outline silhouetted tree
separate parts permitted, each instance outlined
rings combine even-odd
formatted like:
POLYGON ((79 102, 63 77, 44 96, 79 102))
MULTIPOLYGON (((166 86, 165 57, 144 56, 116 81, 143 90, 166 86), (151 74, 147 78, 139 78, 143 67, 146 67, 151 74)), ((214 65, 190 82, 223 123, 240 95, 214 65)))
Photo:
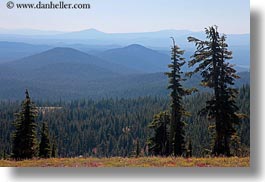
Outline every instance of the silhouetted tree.
POLYGON ((185 151, 185 132, 184 127, 185 125, 183 121, 183 116, 185 112, 182 102, 182 97, 188 94, 188 91, 183 88, 181 82, 186 80, 182 78, 183 71, 182 73, 181 68, 185 63, 185 59, 183 57, 184 51, 179 48, 175 43, 175 41, 172 37, 173 43, 173 45, 171 49, 171 58, 172 62, 167 66, 170 68, 170 72, 165 73, 168 77, 169 81, 169 85, 168 87, 171 91, 170 95, 171 99, 171 118, 170 122, 169 141, 169 152, 170 154, 174 154, 176 156, 182 156, 184 151, 185 151))
POLYGON ((194 42, 197 49, 189 62, 189 67, 196 66, 195 70, 191 72, 190 71, 189 76, 200 71, 202 78, 201 85, 213 89, 214 93, 211 99, 206 102, 206 107, 201 110, 200 114, 207 115, 209 120, 215 121, 215 131, 214 145, 212 150, 212 154, 217 156, 220 155, 230 156, 230 144, 231 136, 235 134, 236 131, 234 127, 235 125, 239 124, 239 118, 237 114, 238 108, 235 103, 236 96, 238 91, 230 86, 234 84, 235 79, 240 78, 236 75, 236 71, 231 64, 225 61, 232 59, 232 52, 227 49, 228 45, 226 43, 226 35, 220 36, 217 30, 217 26, 213 26, 205 29, 206 36, 206 40, 203 41, 193 37, 188 38, 189 42, 194 42))
POLYGON ((16 129, 16 130, 13 135, 13 144, 12 153, 11 157, 17 160, 28 159, 33 158, 37 153, 37 146, 36 127, 37 127, 35 119, 37 115, 37 109, 32 101, 31 101, 28 90, 25 91, 26 96, 25 100, 22 102, 21 106, 21 110, 19 113, 15 114, 16 118, 14 125, 16 129))
POLYGON ((149 124, 149 128, 151 128, 154 132, 153 136, 149 139, 149 150, 153 155, 168 156, 170 155, 169 148, 170 143, 169 142, 169 132, 170 116, 169 112, 160 112, 160 113, 155 115, 153 121, 149 124))

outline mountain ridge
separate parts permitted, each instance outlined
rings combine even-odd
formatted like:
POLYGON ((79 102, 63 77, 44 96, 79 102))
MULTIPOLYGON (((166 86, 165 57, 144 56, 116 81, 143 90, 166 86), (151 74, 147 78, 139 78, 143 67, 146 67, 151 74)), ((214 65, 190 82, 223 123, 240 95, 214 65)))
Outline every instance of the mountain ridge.
POLYGON ((132 44, 126 47, 111 49, 103 52, 97 55, 100 57, 112 63, 122 65, 144 73, 144 72, 148 73, 155 72, 167 71, 167 67, 170 62, 170 57, 166 55, 155 50, 150 49, 138 44, 132 44))
POLYGON ((2 66, 15 67, 17 68, 17 70, 21 69, 25 69, 28 67, 32 69, 38 69, 42 67, 44 65, 51 65, 60 63, 63 64, 69 63, 84 64, 89 64, 102 68, 106 69, 114 73, 118 72, 118 69, 120 74, 126 74, 133 73, 135 72, 131 70, 122 66, 107 62, 107 61, 97 57, 75 49, 67 47, 56 47, 46 51, 17 60, 11 61, 7 63, 3 63, 2 66))
MULTIPOLYGON (((82 98, 96 98, 116 97, 133 98, 143 96, 166 96, 168 93, 167 87, 168 81, 166 75, 162 72, 155 73, 141 72, 126 74, 119 73, 121 70, 115 66, 117 70, 110 70, 107 65, 115 65, 115 64, 105 62, 101 59, 94 56, 90 56, 80 51, 70 48, 59 47, 46 51, 42 53, 1 65, 0 70, 0 84, 5 86, 0 88, 0 99, 15 99, 22 98, 24 91, 26 88, 30 89, 36 99, 49 99, 56 100, 60 99, 68 100, 82 98), (90 64, 92 62, 96 63, 101 62, 103 67, 90 64)), ((200 76, 195 76, 184 83, 185 87, 199 86, 200 76)), ((237 82, 237 87, 245 83, 249 83, 249 72, 245 72, 240 81, 237 82)), ((137 45, 132 45, 124 48, 127 49, 135 48, 142 50, 144 47, 137 45)))
MULTIPOLYGON (((0 40, 11 41, 16 41, 30 43, 36 43, 36 39, 40 43, 52 44, 61 42, 76 43, 84 43, 104 45, 109 44, 118 44, 123 46, 135 43, 140 44, 146 46, 151 46, 155 43, 157 47, 167 47, 171 44, 169 37, 175 37, 177 40, 177 44, 181 46, 188 46, 187 37, 189 36, 193 36, 204 39, 205 37, 204 32, 198 31, 200 32, 185 30, 165 30, 150 32, 114 33, 107 33, 99 31, 95 29, 89 29, 85 30, 61 33, 57 34, 41 34, 38 36, 34 34, 30 36, 28 35, 6 34, 1 34, 0 30, 0 40)), ((230 45, 250 45, 250 34, 227 34, 228 38, 227 40, 230 45)))

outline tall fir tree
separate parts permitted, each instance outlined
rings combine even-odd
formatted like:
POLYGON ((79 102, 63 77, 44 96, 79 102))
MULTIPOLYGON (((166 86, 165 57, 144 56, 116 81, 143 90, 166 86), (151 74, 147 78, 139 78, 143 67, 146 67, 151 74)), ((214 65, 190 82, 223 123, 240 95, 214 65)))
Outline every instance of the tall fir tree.
POLYGON ((186 80, 182 77, 183 72, 181 71, 181 67, 185 64, 185 60, 183 57, 184 51, 179 48, 175 43, 174 37, 173 39, 172 37, 173 43, 173 45, 171 49, 171 58, 172 62, 168 66, 170 70, 170 72, 168 72, 164 73, 168 76, 169 81, 169 85, 168 87, 171 91, 170 95, 171 99, 171 116, 169 136, 169 152, 170 154, 174 154, 174 156, 182 156, 185 151, 185 132, 184 128, 185 124, 183 121, 183 117, 185 113, 185 111, 183 107, 182 98, 184 96, 188 94, 188 90, 185 90, 182 86, 181 82, 186 80))
POLYGON ((49 132, 48 127, 46 122, 43 122, 43 124, 41 132, 41 141, 39 145, 39 157, 44 158, 50 158, 51 156, 51 150, 52 152, 50 141, 49 132))
POLYGON ((31 101, 28 90, 25 91, 26 96, 25 100, 22 102, 21 106, 21 110, 20 112, 15 114, 16 118, 14 125, 16 129, 16 130, 13 134, 13 145, 11 158, 18 160, 28 159, 32 158, 37 155, 37 134, 36 130, 37 126, 35 118, 36 118, 37 114, 37 109, 32 101, 31 101))
POLYGON ((230 144, 231 136, 236 135, 235 125, 239 124, 239 118, 237 114, 238 109, 235 103, 236 96, 237 90, 231 87, 234 83, 235 79, 237 79, 236 71, 231 64, 226 61, 232 59, 232 52, 228 50, 226 42, 226 35, 220 36, 217 29, 217 26, 212 26, 205 29, 206 37, 207 40, 203 41, 193 37, 189 37, 188 40, 190 42, 194 42, 197 49, 189 62, 189 67, 195 66, 197 67, 193 71, 189 73, 190 76, 200 71, 202 78, 201 85, 213 89, 214 93, 211 99, 206 102, 206 107, 201 110, 200 114, 208 116, 208 119, 214 121, 215 132, 214 139, 214 145, 212 149, 212 154, 216 156, 222 155, 229 156, 231 155, 230 150, 230 144))

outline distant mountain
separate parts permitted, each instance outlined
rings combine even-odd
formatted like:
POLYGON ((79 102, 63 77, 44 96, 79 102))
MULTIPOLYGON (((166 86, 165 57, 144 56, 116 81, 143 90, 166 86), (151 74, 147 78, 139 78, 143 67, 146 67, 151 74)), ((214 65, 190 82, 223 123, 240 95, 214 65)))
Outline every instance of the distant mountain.
POLYGON ((180 36, 188 35, 188 34, 192 33, 192 31, 186 30, 166 30, 150 32, 146 32, 126 33, 107 33, 94 29, 88 29, 86 30, 78 31, 74 32, 70 32, 62 34, 56 35, 57 38, 70 39, 92 39, 90 40, 96 39, 101 40, 103 39, 108 40, 117 39, 126 40, 139 39, 152 38, 167 37, 170 35, 179 37, 180 36))
MULTIPOLYGON (((5 29, 4 33, 0 31, 0 41, 5 41, 22 42, 34 44, 46 44, 52 47, 56 47, 61 46, 74 48, 93 55, 101 55, 101 52, 111 49, 121 48, 133 44, 138 44, 151 49, 156 50, 160 53, 165 52, 169 52, 172 44, 170 37, 174 37, 176 41, 176 44, 186 51, 185 57, 189 60, 190 53, 194 52, 195 48, 194 44, 188 42, 186 37, 193 36, 200 39, 205 39, 205 34, 203 31, 197 32, 186 30, 165 30, 150 32, 126 33, 107 33, 99 31, 95 29, 89 29, 85 30, 72 32, 58 32, 46 31, 26 30, 20 31, 24 34, 17 34, 18 31, 13 31, 7 32, 5 29)), ((233 51, 233 56, 234 58, 233 63, 237 65, 238 70, 249 70, 250 62, 250 34, 227 34, 227 42, 229 46, 229 49, 233 51)), ((31 52, 25 51, 19 48, 9 49, 6 53, 4 48, 0 47, 0 62, 11 60, 38 53, 39 51, 31 52), (18 51, 22 50, 22 52, 18 51)), ((37 45, 35 49, 39 49, 37 45)), ((45 49, 40 51, 44 51, 45 49)), ((104 52, 102 56, 104 56, 104 52)))
POLYGON ((70 48, 66 48, 60 47, 58 48, 54 48, 47 51, 18 60, 2 64, 2 68, 9 68, 15 71, 15 74, 19 74, 30 77, 31 76, 40 76, 42 75, 35 73, 41 71, 43 74, 43 76, 48 74, 56 76, 56 80, 62 77, 62 79, 75 77, 81 79, 94 79, 100 77, 111 76, 121 74, 129 74, 135 72, 115 64, 111 64, 106 61, 96 57, 77 50, 70 48))
POLYGON ((51 48, 53 46, 43 45, 34 45, 25 43, 13 42, 0 41, 0 63, 7 62, 11 60, 15 60, 18 59, 32 55, 45 51, 51 48))
POLYGON ((126 47, 108 50, 97 55, 100 57, 112 63, 121 65, 143 73, 152 73, 165 71, 167 70, 167 66, 170 62, 170 57, 167 55, 160 53, 159 52, 145 47, 137 44, 133 44, 126 47))
MULTIPOLYGON (((81 98, 123 97, 135 97, 152 95, 153 96, 166 96, 168 93, 167 87, 168 81, 163 72, 167 70, 167 65, 170 61, 170 56, 157 51, 153 50, 137 44, 133 44, 122 48, 117 48, 105 51, 99 54, 94 55, 90 55, 81 51, 72 48, 60 47, 54 48, 37 54, 13 61, 6 62, 0 65, 0 99, 16 99, 23 98, 24 91, 27 87, 31 90, 32 96, 36 99, 54 99, 56 100, 63 99, 67 100, 81 98)), ((187 87, 191 87, 198 86, 200 79, 200 75, 196 75, 183 84, 187 87)), ((245 83, 249 83, 249 72, 240 73, 241 79, 237 81, 236 86, 238 87, 245 83)))
MULTIPOLYGON (((101 31, 94 29, 88 29, 86 30, 66 33, 57 35, 53 38, 68 39, 77 39, 94 40, 98 40, 113 41, 113 43, 127 43, 132 44, 133 42, 146 46, 154 46, 154 43, 157 47, 162 46, 168 46, 168 42, 170 42, 170 37, 175 37, 179 45, 187 45, 187 36, 194 36, 201 39, 205 39, 205 34, 203 31, 197 32, 186 30, 175 30, 173 29, 169 30, 165 30, 150 32, 123 33, 105 33, 101 31), (157 40, 155 41, 151 42, 151 40, 157 40), (131 41, 130 43, 127 41, 131 41)), ((229 45, 237 46, 248 45, 250 44, 250 34, 228 34, 228 40, 229 45)))
MULTIPOLYGON (((23 59, 7 63, 1 65, 0 70, 0 77, 4 80, 8 80, 12 82, 8 84, 17 83, 19 87, 19 85, 26 87, 30 86, 34 88, 41 88, 45 90, 53 88, 61 88, 68 89, 67 87, 75 87, 77 82, 85 84, 85 82, 92 81, 114 77, 120 74, 99 66, 101 63, 102 65, 104 61, 93 56, 88 55, 79 51, 69 48, 55 48, 45 52, 24 58, 23 59)), ((6 84, 5 89, 9 88, 6 84)))
MULTIPOLYGON (((205 32, 195 32, 187 30, 164 30, 152 32, 126 33, 106 33, 99 31, 95 29, 90 29, 86 30, 72 32, 62 33, 55 33, 51 34, 50 32, 45 34, 44 33, 40 36, 33 34, 26 34, 20 35, 12 33, 2 34, 0 30, 0 40, 5 41, 17 41, 21 42, 34 43, 56 44, 62 42, 72 44, 79 44, 102 45, 107 45, 114 44, 123 46, 133 44, 140 44, 146 47, 169 47, 172 43, 169 37, 175 37, 176 41, 178 45, 184 48, 193 46, 187 42, 187 36, 194 36, 203 39, 205 38, 205 32)), ((230 46, 250 46, 250 34, 227 34, 227 41, 230 46)))
POLYGON ((72 32, 61 34, 57 36, 58 38, 69 39, 95 39, 100 38, 100 39, 107 36, 107 34, 103 32, 99 31, 95 29, 89 29, 80 31, 72 32))

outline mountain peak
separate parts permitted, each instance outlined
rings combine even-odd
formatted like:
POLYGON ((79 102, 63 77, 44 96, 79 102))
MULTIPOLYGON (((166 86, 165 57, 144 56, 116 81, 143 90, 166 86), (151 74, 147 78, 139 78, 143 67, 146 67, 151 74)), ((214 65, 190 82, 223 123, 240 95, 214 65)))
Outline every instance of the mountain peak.
POLYGON ((86 29, 78 32, 90 33, 99 34, 105 34, 105 33, 96 29, 92 28, 90 29, 86 29))
POLYGON ((54 48, 53 48, 47 51, 48 52, 49 51, 53 52, 54 51, 76 51, 80 52, 78 50, 68 47, 56 47, 54 48))
POLYGON ((133 44, 129 45, 123 48, 128 49, 147 49, 147 48, 139 44, 133 44))
POLYGON ((39 54, 40 55, 55 55, 70 56, 72 57, 73 55, 77 56, 75 55, 86 55, 86 53, 80 51, 69 47, 57 47, 50 49, 39 54))

